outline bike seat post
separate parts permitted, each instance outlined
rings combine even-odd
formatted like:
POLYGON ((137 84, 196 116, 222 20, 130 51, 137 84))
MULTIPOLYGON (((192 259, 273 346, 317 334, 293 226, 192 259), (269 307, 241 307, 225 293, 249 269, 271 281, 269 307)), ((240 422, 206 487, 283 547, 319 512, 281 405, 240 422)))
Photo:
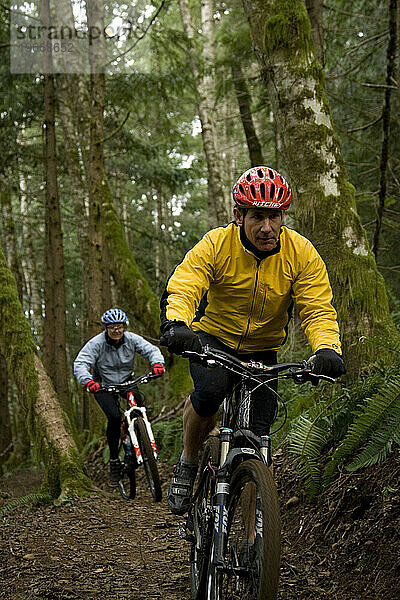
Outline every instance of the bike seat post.
POLYGON ((233 432, 232 429, 225 427, 220 427, 220 445, 221 449, 220 458, 220 465, 221 467, 224 463, 228 454, 233 436, 233 432))

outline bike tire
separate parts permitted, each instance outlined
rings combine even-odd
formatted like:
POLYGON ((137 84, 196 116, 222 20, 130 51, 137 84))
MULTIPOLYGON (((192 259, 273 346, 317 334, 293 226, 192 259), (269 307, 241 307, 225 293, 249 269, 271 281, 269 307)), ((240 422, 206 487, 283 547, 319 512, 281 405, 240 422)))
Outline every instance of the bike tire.
POLYGON ((122 497, 126 500, 133 500, 136 496, 136 470, 137 466, 136 459, 132 456, 124 456, 124 466, 123 470, 121 474, 121 478, 118 483, 119 490, 122 497))
POLYGON ((205 471, 210 463, 213 468, 218 466, 219 440, 215 437, 209 437, 205 443, 204 449, 200 463, 199 476, 201 482, 201 486, 194 495, 195 499, 189 513, 189 518, 191 521, 193 533, 193 539, 190 554, 190 570, 191 592, 193 600, 203 600, 206 585, 213 526, 213 517, 212 504, 215 491, 215 481, 210 470, 205 471))
MULTIPOLYGON (((227 535, 224 553, 224 567, 220 569, 214 566, 211 558, 207 582, 208 588, 206 598, 212 600, 276 600, 278 589, 280 565, 280 520, 278 496, 275 484, 270 469, 260 461, 251 459, 243 462, 233 472, 228 503, 227 535), (251 530, 255 533, 254 545, 248 547, 245 541, 252 537, 251 530)), ((212 544, 211 555, 213 556, 214 549, 212 544)))
POLYGON ((162 492, 160 480, 156 461, 148 434, 145 422, 142 417, 138 417, 135 422, 135 426, 138 442, 143 459, 143 463, 146 476, 149 487, 154 500, 159 503, 162 499, 162 492))

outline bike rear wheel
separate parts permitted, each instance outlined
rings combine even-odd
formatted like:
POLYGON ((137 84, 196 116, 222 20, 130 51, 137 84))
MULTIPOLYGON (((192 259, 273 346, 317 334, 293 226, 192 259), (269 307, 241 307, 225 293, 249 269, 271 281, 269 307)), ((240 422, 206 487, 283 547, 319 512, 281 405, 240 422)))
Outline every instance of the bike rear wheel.
POLYGON ((213 564, 214 547, 211 552, 212 558, 210 564, 207 582, 208 587, 207 600, 276 600, 278 588, 280 561, 280 520, 277 490, 270 470, 263 462, 251 459, 240 464, 235 470, 232 476, 228 505, 227 534, 223 565, 219 567, 213 564))
POLYGON ((215 478, 213 472, 217 467, 218 463, 219 443, 218 438, 214 437, 209 437, 205 444, 199 470, 199 485, 201 486, 195 494, 195 500, 189 512, 190 527, 192 530, 193 538, 190 555, 190 561, 191 565, 190 569, 191 591, 193 600, 201 600, 204 596, 212 536, 213 522, 213 511, 212 504, 215 491, 215 478))
POLYGON ((156 502, 160 502, 162 499, 162 492, 158 470, 156 461, 148 434, 145 422, 142 417, 138 417, 135 422, 135 426, 138 442, 143 459, 144 468, 147 480, 152 496, 156 502))

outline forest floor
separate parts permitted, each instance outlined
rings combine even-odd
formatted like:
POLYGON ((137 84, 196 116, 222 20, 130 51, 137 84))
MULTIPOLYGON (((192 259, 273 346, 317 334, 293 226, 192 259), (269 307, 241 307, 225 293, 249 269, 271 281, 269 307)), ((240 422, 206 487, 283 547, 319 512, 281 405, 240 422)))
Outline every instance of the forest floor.
MULTIPOLYGON (((190 600, 188 544, 178 537, 179 518, 171 514, 165 502, 154 504, 141 474, 138 483, 138 497, 133 501, 125 501, 106 484, 106 467, 98 459, 88 464, 88 471, 96 487, 94 494, 86 498, 78 498, 59 505, 47 505, 34 508, 22 505, 4 512, 0 520, 0 600, 190 600)), ((275 457, 275 474, 279 489, 282 509, 282 558, 279 600, 377 600, 400 600, 400 461, 397 449, 384 464, 357 474, 342 474, 328 494, 317 503, 306 499, 293 466, 284 453, 275 457)), ((19 471, 0 478, 0 508, 9 505, 12 500, 37 490, 40 483, 40 473, 32 471, 19 471)), ((164 463, 159 463, 165 498, 171 469, 164 463)))

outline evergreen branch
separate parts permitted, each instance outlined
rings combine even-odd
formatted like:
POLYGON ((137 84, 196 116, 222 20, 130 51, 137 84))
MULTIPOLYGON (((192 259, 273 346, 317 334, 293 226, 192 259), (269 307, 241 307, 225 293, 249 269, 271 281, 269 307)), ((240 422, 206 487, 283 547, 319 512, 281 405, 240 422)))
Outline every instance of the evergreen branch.
POLYGON ((388 89, 397 90, 397 85, 380 84, 364 83, 359 84, 364 87, 376 88, 381 89, 388 89))
POLYGON ((358 50, 359 48, 368 43, 386 36, 389 32, 389 29, 387 29, 382 32, 371 37, 367 38, 355 46, 346 53, 346 57, 347 56, 358 50))
POLYGON ((365 130, 381 121, 383 117, 383 114, 381 114, 378 118, 371 122, 367 124, 353 129, 347 130, 347 133, 353 133, 357 131, 365 130))
POLYGON ((102 140, 101 139, 101 143, 103 143, 107 141, 111 138, 115 136, 122 128, 127 121, 130 115, 130 111, 129 110, 124 119, 116 129, 109 135, 102 140))
POLYGON ((162 10, 164 6, 168 0, 162 0, 161 4, 151 19, 148 25, 144 30, 141 36, 139 36, 133 44, 128 49, 111 60, 103 65, 103 69, 104 68, 113 63, 124 56, 137 46, 137 45, 145 36, 162 10))

